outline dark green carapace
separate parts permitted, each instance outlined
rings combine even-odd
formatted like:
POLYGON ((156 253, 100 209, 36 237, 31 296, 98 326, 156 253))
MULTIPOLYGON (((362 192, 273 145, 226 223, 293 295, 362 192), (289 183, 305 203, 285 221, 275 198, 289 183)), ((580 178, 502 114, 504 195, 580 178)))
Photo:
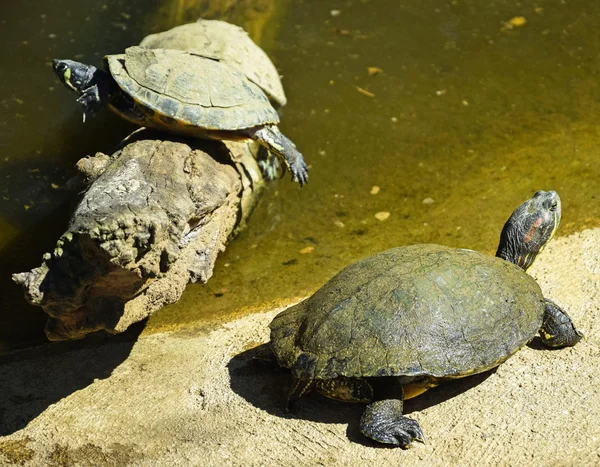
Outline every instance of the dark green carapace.
POLYGON ((508 358, 507 347, 516 350, 529 341, 541 326, 545 300, 536 281, 515 265, 474 251, 449 248, 437 245, 415 245, 393 249, 374 255, 345 268, 310 298, 280 314, 272 324, 272 346, 281 364, 292 369, 294 376, 304 379, 369 376, 429 376, 437 378, 472 374, 474 369, 484 370, 493 367, 508 358))

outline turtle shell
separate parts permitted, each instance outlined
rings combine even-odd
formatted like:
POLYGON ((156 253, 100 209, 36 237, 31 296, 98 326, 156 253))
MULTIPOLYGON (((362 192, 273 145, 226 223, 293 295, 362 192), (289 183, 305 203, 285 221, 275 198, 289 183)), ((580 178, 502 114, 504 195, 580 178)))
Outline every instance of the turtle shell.
POLYGON ((231 131, 269 124, 278 124, 279 117, 260 88, 251 82, 239 71, 223 63, 192 52, 162 49, 151 50, 136 46, 126 49, 125 54, 106 56, 109 71, 120 88, 134 100, 138 108, 145 112, 154 125, 186 133, 192 127, 208 130, 220 130, 231 131))
POLYGON ((247 32, 238 26, 223 21, 198 19, 198 22, 181 25, 166 31, 146 36, 139 45, 151 49, 175 49, 189 51, 195 51, 203 55, 213 57, 241 71, 250 81, 259 86, 276 106, 280 107, 285 105, 287 101, 281 81, 277 70, 268 56, 249 36, 247 32))
POLYGON ((345 268, 308 299, 280 313, 271 324, 271 347, 281 366, 292 368, 293 375, 302 379, 327 379, 339 376, 353 377, 396 376, 451 378, 481 372, 499 365, 534 336, 541 326, 544 309, 544 299, 538 283, 521 269, 509 262, 470 250, 456 249, 435 245, 416 245, 391 249, 364 259, 345 268))

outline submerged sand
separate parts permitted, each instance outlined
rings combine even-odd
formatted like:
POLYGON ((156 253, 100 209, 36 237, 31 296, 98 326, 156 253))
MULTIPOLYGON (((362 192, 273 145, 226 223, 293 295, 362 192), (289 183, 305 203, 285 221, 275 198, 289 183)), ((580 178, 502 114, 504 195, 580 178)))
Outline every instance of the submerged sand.
POLYGON ((0 365, 0 445, 0 465, 236 465, 409 465, 413 466, 460 465, 600 465, 600 379, 596 373, 600 363, 600 229, 583 232, 552 241, 529 272, 537 278, 546 295, 567 309, 585 338, 574 348, 548 351, 534 341, 493 372, 440 386, 407 403, 405 411, 419 422, 428 441, 405 450, 382 447, 362 438, 357 428, 362 406, 338 403, 313 394, 302 400, 294 417, 283 411, 289 373, 252 359, 252 348, 268 340, 268 324, 279 309, 250 315, 211 330, 141 335, 138 339, 114 338, 95 343, 50 345, 10 355, 0 365))

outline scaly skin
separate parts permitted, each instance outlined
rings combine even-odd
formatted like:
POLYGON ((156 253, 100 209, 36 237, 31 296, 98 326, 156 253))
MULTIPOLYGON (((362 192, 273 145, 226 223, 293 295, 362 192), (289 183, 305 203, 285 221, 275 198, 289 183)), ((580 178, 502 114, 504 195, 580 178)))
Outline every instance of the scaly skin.
POLYGON ((248 131, 249 136, 263 146, 283 160, 292 175, 292 180, 297 182, 302 186, 306 184, 308 180, 308 168, 301 153, 296 148, 293 142, 282 133, 276 125, 266 125, 262 127, 248 131))

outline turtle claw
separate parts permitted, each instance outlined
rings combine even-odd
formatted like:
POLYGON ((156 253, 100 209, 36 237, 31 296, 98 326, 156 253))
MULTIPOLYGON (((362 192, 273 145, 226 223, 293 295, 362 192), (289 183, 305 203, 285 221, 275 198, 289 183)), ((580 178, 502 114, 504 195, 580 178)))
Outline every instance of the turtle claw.
POLYGON ((420 427, 416 421, 403 416, 402 419, 396 421, 388 424, 380 428, 381 432, 377 434, 377 437, 373 436, 368 436, 381 443, 394 445, 405 449, 410 448, 412 441, 425 442, 424 436, 420 427))
POLYGON ((417 421, 406 417, 402 415, 403 402, 399 400, 389 399, 370 404, 362 415, 360 423, 360 430, 366 436, 378 442, 393 445, 406 449, 411 446, 412 441, 425 442, 425 437, 417 421))
POLYGON ((402 423, 397 423, 388 431, 395 441, 389 444, 395 444, 405 449, 410 447, 412 441, 417 441, 425 444, 425 439, 422 431, 417 421, 404 417, 403 418, 402 423))
POLYGON ((301 187, 308 183, 308 168, 303 159, 297 164, 295 164, 289 168, 292 176, 292 180, 299 183, 301 187))

